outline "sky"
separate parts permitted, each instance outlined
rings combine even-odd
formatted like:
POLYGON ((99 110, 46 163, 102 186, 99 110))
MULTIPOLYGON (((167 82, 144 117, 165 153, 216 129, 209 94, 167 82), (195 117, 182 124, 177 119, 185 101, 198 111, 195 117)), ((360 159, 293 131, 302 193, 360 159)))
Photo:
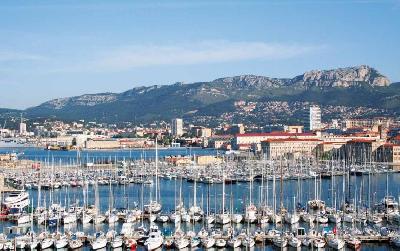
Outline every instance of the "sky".
POLYGON ((34 1, 2 0, 0 4, 0 107, 24 109, 55 98, 102 92, 121 92, 138 86, 182 82, 210 81, 221 77, 252 74, 274 77, 292 77, 314 69, 328 69, 366 64, 371 66, 390 78, 392 82, 400 81, 400 0, 310 0, 252 1, 219 0, 185 1, 150 0, 144 1, 38 0, 34 1))

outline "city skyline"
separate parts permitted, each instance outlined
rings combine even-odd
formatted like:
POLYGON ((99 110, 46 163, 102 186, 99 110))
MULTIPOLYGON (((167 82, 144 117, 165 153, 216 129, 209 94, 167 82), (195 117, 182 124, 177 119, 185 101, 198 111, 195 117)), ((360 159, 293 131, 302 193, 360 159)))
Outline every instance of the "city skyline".
POLYGON ((395 45, 399 35, 396 29, 399 24, 398 12, 400 8, 399 1, 271 1, 267 3, 259 1, 167 2, 134 2, 120 1, 111 3, 103 1, 90 2, 68 1, 38 1, 34 3, 22 1, 4 1, 0 7, 2 27, 0 35, 5 38, 0 48, 0 84, 4 91, 0 95, 0 108, 26 108, 54 98, 73 96, 87 93, 112 92, 124 91, 137 86, 159 84, 169 84, 179 81, 189 82, 208 81, 221 77, 252 74, 274 77, 293 77, 306 71, 316 69, 328 69, 365 64, 371 65, 395 82, 400 80, 399 70, 396 61, 400 54, 395 45))

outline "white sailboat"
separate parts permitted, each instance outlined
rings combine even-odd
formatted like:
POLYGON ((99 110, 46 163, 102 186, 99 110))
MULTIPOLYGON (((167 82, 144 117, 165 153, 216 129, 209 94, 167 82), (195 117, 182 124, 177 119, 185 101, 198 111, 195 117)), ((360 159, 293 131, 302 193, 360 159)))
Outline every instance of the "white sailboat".
POLYGON ((222 170, 223 174, 222 175, 222 209, 221 214, 217 215, 217 223, 224 225, 228 224, 231 222, 231 218, 229 214, 225 210, 225 175, 224 170, 222 170))
POLYGON ((196 222, 201 220, 204 214, 204 213, 200 206, 197 205, 197 178, 194 178, 193 193, 193 207, 192 205, 189 209, 189 213, 191 221, 196 222))
POLYGON ((145 212, 149 213, 156 214, 160 213, 162 209, 162 206, 160 202, 159 201, 159 188, 158 169, 158 141, 156 136, 155 143, 156 156, 155 163, 155 174, 156 178, 155 185, 155 189, 156 197, 154 201, 151 200, 149 204, 147 205, 145 205, 145 212))
POLYGON ((253 223, 257 221, 257 207, 253 204, 252 199, 253 180, 253 171, 251 168, 250 172, 249 181, 250 181, 249 188, 249 203, 247 207, 246 206, 245 217, 245 221, 249 223, 253 223))
POLYGON ((99 193, 98 190, 98 184, 96 181, 95 186, 95 206, 96 212, 94 216, 94 220, 93 220, 95 224, 100 224, 105 222, 106 218, 105 216, 101 214, 100 209, 99 193))
POLYGON ((296 203, 295 203, 296 201, 296 197, 294 197, 293 200, 293 213, 289 214, 291 213, 286 213, 285 218, 285 220, 287 223, 292 225, 298 223, 300 219, 299 215, 296 212, 296 208, 295 208, 296 203))

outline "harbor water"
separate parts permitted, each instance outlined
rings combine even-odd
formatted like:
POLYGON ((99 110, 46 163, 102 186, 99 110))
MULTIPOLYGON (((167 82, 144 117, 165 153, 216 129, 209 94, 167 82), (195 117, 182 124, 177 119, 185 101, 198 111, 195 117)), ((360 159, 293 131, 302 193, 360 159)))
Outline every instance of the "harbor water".
MULTIPOLYGON (((329 178, 318 177, 307 179, 280 180, 279 173, 275 178, 275 188, 273 187, 274 181, 270 179, 264 181, 256 180, 252 183, 243 181, 225 184, 225 211, 243 213, 247 205, 251 202, 256 205, 266 204, 272 208, 275 196, 277 206, 281 204, 281 196, 284 207, 290 212, 297 206, 304 205, 310 200, 318 198, 325 201, 327 206, 338 207, 345 201, 350 200, 362 210, 378 202, 385 196, 390 195, 399 200, 400 192, 400 173, 380 173, 371 175, 350 176, 350 185, 344 185, 346 176, 337 176, 329 178), (283 190, 281 191, 281 181, 283 190)), ((160 201, 163 213, 169 213, 175 209, 179 201, 180 191, 182 200, 187 209, 195 203, 201 207, 205 213, 212 214, 222 212, 223 184, 219 183, 214 184, 198 183, 177 177, 159 177, 159 187, 160 201), (196 201, 194 201, 194 187, 196 183, 196 201)), ((114 208, 122 208, 131 209, 136 207, 143 208, 157 192, 155 186, 156 181, 153 176, 153 184, 140 184, 130 183, 122 185, 118 184, 108 185, 98 185, 101 212, 106 212, 109 208, 111 198, 114 208)), ((82 204, 83 196, 82 187, 62 187, 58 189, 41 191, 41 201, 38 203, 38 191, 33 189, 28 191, 34 207, 57 203, 68 206, 74 203, 82 204)), ((84 151, 79 154, 83 162, 102 160, 145 159, 155 159, 155 150, 119 150, 117 151, 84 151)), ((53 152, 30 148, 31 149, 1 149, 0 153, 16 152, 20 159, 26 159, 38 161, 49 161, 68 163, 76 159, 77 151, 61 151, 53 152)), ((160 158, 173 155, 199 155, 222 154, 214 150, 181 148, 175 149, 161 149, 158 154, 160 158)), ((75 224, 64 227, 74 231, 83 231, 87 233, 93 233, 101 230, 105 232, 110 228, 120 231, 122 223, 117 223, 110 225, 105 223, 98 225, 93 224, 87 225, 75 224)), ((263 225, 242 223, 233 225, 237 231, 248 228, 251 232, 259 228, 265 231, 273 228, 288 230, 296 226, 268 224, 263 225)), ((385 244, 362 244, 362 250, 396 250, 395 248, 385 244)), ((196 223, 180 223, 181 229, 198 231, 206 225, 203 221, 196 223)), ((158 223, 165 235, 172 233, 177 226, 171 223, 162 224, 158 223)), ((95 204, 95 199, 94 185, 90 185, 88 189, 88 204, 95 204)), ((255 250, 274 250, 273 245, 256 245, 255 250)), ((4 221, 0 223, 0 229, 14 225, 10 222, 4 221)), ((333 225, 315 225, 317 229, 329 228, 334 229, 333 225)), ((45 226, 34 226, 38 232, 43 231, 45 226)), ((299 223, 307 229, 310 225, 299 223)), ((49 231, 64 231, 57 228, 49 231)))

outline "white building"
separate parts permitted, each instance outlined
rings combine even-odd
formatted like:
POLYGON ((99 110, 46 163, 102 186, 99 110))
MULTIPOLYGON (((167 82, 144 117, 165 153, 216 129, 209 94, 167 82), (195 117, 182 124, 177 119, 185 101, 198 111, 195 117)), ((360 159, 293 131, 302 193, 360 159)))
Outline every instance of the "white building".
POLYGON ((261 142, 261 147, 264 154, 264 157, 268 160, 280 159, 284 157, 291 159, 298 159, 304 156, 312 156, 316 157, 321 151, 322 147, 321 147, 322 140, 316 139, 309 139, 289 138, 284 139, 269 139, 261 142))
POLYGON ((309 118, 309 127, 311 131, 318 130, 322 129, 321 128, 321 110, 319 106, 312 106, 310 107, 309 118))
POLYGON ((261 149, 261 142, 272 139, 276 140, 277 139, 286 139, 290 138, 305 139, 319 139, 320 135, 312 133, 303 133, 278 132, 272 132, 268 133, 255 133, 237 134, 233 139, 232 148, 238 150, 245 150, 253 148, 261 149))
POLYGON ((171 125, 171 132, 173 136, 178 137, 182 136, 183 134, 183 120, 179 118, 175 118, 177 119, 173 119, 171 125))
POLYGON ((27 135, 27 127, 26 123, 21 122, 20 124, 19 131, 20 135, 24 135, 23 136, 27 135))

